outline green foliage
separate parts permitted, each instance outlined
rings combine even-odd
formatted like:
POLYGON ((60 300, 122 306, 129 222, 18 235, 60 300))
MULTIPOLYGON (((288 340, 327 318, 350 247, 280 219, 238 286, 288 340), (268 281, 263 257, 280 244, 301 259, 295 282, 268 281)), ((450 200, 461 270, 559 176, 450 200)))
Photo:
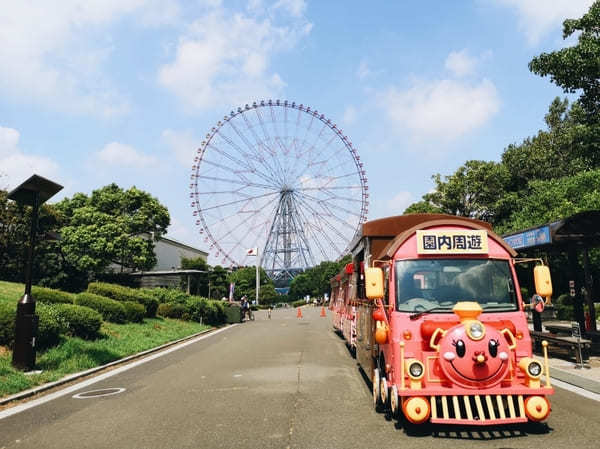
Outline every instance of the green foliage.
POLYGON ((306 303, 305 300, 299 300, 292 302, 292 307, 300 307, 307 304, 306 303))
POLYGON ((36 301, 49 304, 56 303, 73 304, 74 295, 73 294, 54 289, 36 286, 32 286, 32 294, 36 301))
POLYGON ((14 340, 16 310, 16 304, 4 303, 0 303, 0 345, 12 347, 14 340))
POLYGON ((224 323, 226 318, 224 306, 221 301, 209 300, 205 298, 197 297, 191 297, 186 303, 190 317, 193 321, 207 323, 212 325, 216 325, 224 323))
POLYGON ((146 311, 143 305, 136 302, 128 301, 121 302, 125 308, 126 316, 126 320, 129 322, 142 323, 146 314, 146 311))
POLYGON ((79 193, 56 204, 65 223, 61 230, 61 248, 69 264, 84 272, 99 273, 107 269, 112 262, 117 263, 125 267, 140 270, 149 270, 156 264, 156 258, 153 251, 154 245, 151 236, 159 237, 165 233, 170 221, 168 210, 149 194, 133 187, 125 191, 113 183, 100 189, 93 191, 90 197, 79 193))
POLYGON ((538 180, 530 182, 528 192, 519 200, 519 206, 510 217, 509 224, 500 228, 500 231, 505 232, 523 229, 567 217, 576 213, 588 210, 600 209, 600 169, 577 173, 573 176, 542 181, 538 180))
POLYGON ((338 262, 324 261, 318 265, 296 276, 292 281, 290 285, 289 298, 296 299, 302 298, 306 295, 314 297, 321 297, 326 293, 330 292, 330 279, 334 277, 346 264, 350 262, 351 258, 348 254, 338 262))
POLYGON ((126 323, 127 315, 125 308, 121 303, 110 298, 91 293, 85 292, 77 295, 74 302, 77 305, 85 306, 93 309, 101 313, 104 320, 116 323, 126 323))
POLYGON ((179 303, 168 303, 162 303, 158 305, 157 315, 168 318, 181 319, 190 319, 188 308, 185 304, 179 303))
MULTIPOLYGON (((228 281, 235 283, 235 297, 240 298, 245 295, 251 300, 255 299, 256 283, 256 266, 251 267, 243 267, 229 274, 228 281)), ((270 285, 273 286, 272 280, 267 276, 265 271, 260 267, 259 277, 260 275, 260 286, 262 291, 264 286, 270 285)))
POLYGON ((168 303, 184 303, 188 299, 190 295, 178 289, 172 288, 144 288, 139 291, 144 294, 157 300, 159 304, 168 303))
POLYGON ((228 297, 229 291, 228 271, 219 265, 215 265, 212 269, 209 274, 210 282, 210 299, 220 299, 223 297, 228 297))
MULTIPOLYGON (((190 269, 202 271, 206 271, 206 273, 196 274, 190 275, 190 293, 196 295, 208 297, 209 293, 209 272, 208 274, 209 267, 206 261, 201 257, 191 259, 185 258, 181 258, 181 269, 190 269)), ((187 276, 183 275, 181 281, 181 288, 187 290, 187 276)))
POLYGON ((147 317, 152 317, 156 315, 156 310, 158 306, 158 300, 139 289, 130 288, 119 285, 99 282, 93 282, 88 285, 88 291, 92 293, 110 298, 121 302, 128 301, 140 303, 145 307, 147 317))
POLYGON ((93 339, 97 337, 102 323, 102 315, 97 311, 87 307, 71 304, 56 304, 54 308, 65 323, 67 329, 66 333, 71 336, 87 339, 93 339))
POLYGON ((566 92, 572 93, 582 91, 580 101, 590 121, 597 122, 600 111, 600 65, 598 61, 600 57, 600 2, 596 1, 592 5, 587 13, 579 19, 568 19, 563 22, 563 40, 575 33, 579 33, 576 45, 566 47, 550 53, 544 53, 532 59, 528 66, 531 71, 541 76, 550 76, 551 81, 562 88, 566 92))
POLYGON ((38 328, 36 340, 36 345, 38 349, 45 349, 57 345, 60 340, 60 334, 67 332, 68 326, 56 308, 52 305, 38 304, 36 307, 36 314, 39 318, 38 323, 38 328))
MULTIPOLYGON (((36 341, 36 347, 40 349, 44 349, 55 345, 59 342, 60 334, 66 330, 66 323, 53 306, 38 304, 36 308, 36 314, 38 317, 38 329, 36 341)), ((12 347, 15 335, 15 329, 16 305, 4 304, 0 304, 0 345, 12 347)))

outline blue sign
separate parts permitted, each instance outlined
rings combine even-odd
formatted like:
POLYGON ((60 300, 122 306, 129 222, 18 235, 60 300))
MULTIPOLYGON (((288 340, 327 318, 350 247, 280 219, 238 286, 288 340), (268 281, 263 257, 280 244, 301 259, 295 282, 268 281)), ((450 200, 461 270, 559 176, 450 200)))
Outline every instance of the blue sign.
POLYGON ((537 246, 551 243, 550 229, 549 226, 543 226, 538 228, 520 233, 507 236, 503 238, 507 243, 510 246, 514 249, 518 249, 537 246))

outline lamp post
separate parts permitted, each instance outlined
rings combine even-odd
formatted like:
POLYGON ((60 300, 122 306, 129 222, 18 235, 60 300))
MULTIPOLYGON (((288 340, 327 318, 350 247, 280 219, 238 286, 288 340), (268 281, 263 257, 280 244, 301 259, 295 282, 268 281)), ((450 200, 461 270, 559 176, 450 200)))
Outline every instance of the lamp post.
POLYGON ((35 340, 37 333, 38 318, 35 314, 35 298, 31 295, 32 268, 38 221, 39 206, 61 190, 62 186, 38 175, 33 175, 9 193, 8 198, 22 205, 28 205, 32 207, 32 213, 26 269, 25 274, 25 292, 18 302, 15 324, 15 339, 12 362, 14 367, 24 370, 32 370, 35 365, 35 340))

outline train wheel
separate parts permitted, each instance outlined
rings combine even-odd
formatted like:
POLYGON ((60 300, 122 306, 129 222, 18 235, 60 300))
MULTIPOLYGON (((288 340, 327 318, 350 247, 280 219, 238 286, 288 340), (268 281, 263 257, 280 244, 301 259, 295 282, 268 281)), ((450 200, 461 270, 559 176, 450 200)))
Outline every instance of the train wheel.
POLYGON ((388 403, 389 392, 388 387, 387 381, 385 377, 381 377, 380 386, 380 396, 381 404, 385 407, 388 403))
POLYGON ((393 418, 398 418, 399 416, 399 412, 400 408, 399 403, 398 390, 396 385, 393 385, 390 390, 390 407, 391 413, 393 418))
POLYGON ((372 386, 373 398, 373 404, 376 411, 378 411, 380 407, 380 380, 379 369, 375 368, 373 372, 372 386))

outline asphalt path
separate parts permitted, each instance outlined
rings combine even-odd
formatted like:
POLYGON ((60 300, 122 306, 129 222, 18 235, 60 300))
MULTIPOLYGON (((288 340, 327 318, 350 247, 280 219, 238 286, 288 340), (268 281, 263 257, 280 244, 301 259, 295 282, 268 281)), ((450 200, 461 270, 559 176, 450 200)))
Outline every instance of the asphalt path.
POLYGON ((426 427, 416 433, 373 409, 370 390, 341 339, 331 331, 330 319, 319 317, 320 308, 305 309, 303 319, 296 319, 296 309, 277 309, 269 321, 263 311, 258 313, 256 321, 236 325, 162 356, 45 403, 0 420, 0 448, 304 448, 309 449, 332 448, 524 448, 541 447, 545 449, 595 446, 600 439, 600 403, 559 389, 552 399, 553 410, 548 425, 493 428, 426 427), (78 399, 72 395, 111 388, 125 389, 119 393, 107 396, 78 399))

